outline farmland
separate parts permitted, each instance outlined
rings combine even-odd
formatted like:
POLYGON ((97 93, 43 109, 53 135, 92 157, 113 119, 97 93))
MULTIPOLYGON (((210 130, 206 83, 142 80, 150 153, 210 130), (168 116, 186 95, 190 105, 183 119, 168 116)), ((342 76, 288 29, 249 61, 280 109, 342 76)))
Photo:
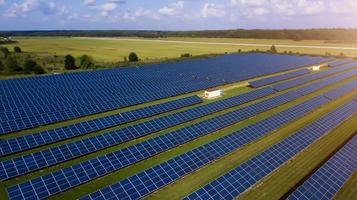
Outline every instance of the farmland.
MULTIPOLYGON (((19 44, 9 45, 10 48, 17 45, 21 47, 26 52, 30 52, 37 53, 41 56, 52 55, 63 55, 71 54, 78 57, 83 54, 87 54, 91 56, 96 60, 100 62, 114 62, 123 61, 124 57, 130 52, 136 52, 143 61, 161 61, 170 58, 177 58, 184 53, 189 53, 195 56, 206 54, 221 54, 227 52, 237 52, 239 48, 243 51, 249 51, 258 49, 264 51, 270 49, 270 45, 288 45, 303 46, 307 45, 329 47, 349 47, 356 48, 357 44, 334 43, 316 40, 297 41, 289 40, 248 39, 209 38, 173 38, 151 39, 127 38, 122 38, 119 40, 116 38, 92 38, 48 37, 16 37, 15 39, 19 41, 19 44), (235 43, 253 44, 252 46, 231 45, 235 43), (264 44, 268 47, 254 46, 254 44, 264 44), (194 43, 195 44, 183 43, 185 42, 204 42, 200 44, 194 43), (174 43, 162 42, 159 41, 178 41, 174 43), (210 43, 228 43, 226 44, 209 44, 210 43), (208 45, 203 43, 208 42, 208 45)), ((346 56, 357 57, 357 50, 322 49, 300 48, 293 47, 289 48, 278 48, 279 52, 289 51, 303 53, 324 55, 327 51, 336 56, 343 52, 346 56)))
MULTIPOLYGON (((104 147, 51 164, 44 163, 45 167, 38 167, 25 173, 15 170, 19 175, 0 182, 0 199, 8 199, 8 189, 14 186, 81 163, 118 151, 123 151, 127 148, 176 133, 178 138, 186 132, 179 133, 189 127, 190 133, 199 131, 193 127, 200 125, 200 130, 209 130, 210 126, 219 126, 219 129, 215 129, 183 141, 157 153, 112 171, 47 197, 51 199, 77 199, 108 186, 129 178, 134 175, 188 152, 225 137, 231 137, 234 132, 255 126, 265 120, 271 121, 266 127, 275 126, 275 128, 245 143, 211 162, 176 179, 172 182, 145 195, 143 199, 181 199, 256 156, 272 146, 286 139, 349 102, 357 96, 356 84, 356 62, 349 60, 344 64, 340 63, 335 67, 325 67, 326 62, 330 62, 335 58, 294 56, 267 54, 231 54, 212 58, 173 64, 159 65, 138 68, 121 69, 42 77, 43 81, 54 82, 50 85, 38 85, 49 90, 53 87, 59 87, 59 92, 63 92, 55 81, 65 77, 74 85, 67 88, 76 87, 84 89, 80 90, 73 90, 78 97, 70 96, 71 89, 63 93, 74 101, 83 95, 83 99, 77 103, 83 106, 64 107, 51 121, 47 122, 44 114, 21 113, 22 118, 18 118, 14 115, 7 115, 9 127, 2 123, 1 142, 50 130, 55 131, 60 128, 96 120, 100 120, 104 117, 125 116, 125 113, 165 103, 171 104, 173 100, 181 101, 197 94, 203 101, 154 114, 136 118, 123 124, 114 122, 92 131, 87 130, 87 128, 79 129, 77 135, 67 135, 70 129, 58 135, 59 139, 19 151, 13 146, 12 153, 8 153, 0 158, 1 163, 9 160, 59 147, 63 145, 73 148, 70 144, 81 141, 85 144, 86 139, 98 137, 126 130, 129 136, 132 127, 146 127, 150 129, 152 120, 162 128, 151 132, 143 128, 132 139, 110 145, 103 142, 104 147), (320 72, 311 72, 297 77, 281 78, 265 85, 267 94, 255 98, 264 89, 250 87, 248 82, 259 80, 269 77, 278 77, 310 66, 315 62, 324 64, 320 72), (288 117, 281 114, 290 109, 294 110, 303 104, 311 101, 311 105, 303 108, 308 109, 278 126, 274 124, 276 116, 281 115, 282 119, 288 117), (204 89, 217 86, 224 91, 222 97, 210 100, 203 98, 204 89), (208 107, 214 103, 223 104, 222 100, 227 100, 237 98, 232 105, 208 112, 208 107), (33 121, 44 119, 36 126, 21 123, 29 115, 33 121), (130 81, 138 91, 130 91, 122 85, 130 81), (66 113, 72 110, 81 113, 73 117, 67 117, 66 113), (183 118, 177 113, 183 113, 202 108, 183 118), (161 88, 184 88, 171 93, 161 88), (151 91, 146 95, 146 89, 153 86, 160 92, 151 91), (255 73, 251 73, 243 67, 248 63, 255 73), (169 126, 160 119, 174 119, 169 126), (242 62, 233 68, 229 61, 242 62), (93 98, 96 103, 86 103, 86 98, 93 98), (243 100, 245 94, 252 94, 249 100, 243 100), (221 70, 214 63, 220 63, 225 70, 221 70), (333 95, 337 94, 335 99, 327 94, 333 90, 333 95), (85 114, 80 112, 83 107, 88 107, 85 114), (115 105, 109 109, 100 105, 115 105), (310 101, 320 95, 321 100, 310 101), (124 98, 128 93, 134 98, 124 98), (261 63, 269 59, 272 63, 261 63), (165 78, 170 78, 172 82, 166 82, 165 78), (101 96, 100 100, 95 98, 99 93, 101 96), (91 87, 90 92, 86 93, 87 87, 91 87), (203 109, 208 114, 200 114, 203 109), (174 120, 183 120, 180 124, 174 120), (123 100, 111 101, 112 98, 123 100), (148 83, 144 88, 142 82, 148 83), (268 90, 271 86, 276 90, 268 90), (231 118, 236 120, 228 123, 231 118), (63 115, 68 118, 58 118, 63 115), (142 91, 142 95, 135 94, 142 91), (238 97, 242 97, 239 104, 238 97), (224 119, 220 123, 217 119, 224 119), (294 82, 301 79, 305 81, 294 82), (162 80, 167 83, 160 84, 162 80), (152 72, 152 76, 146 75, 152 72), (92 79, 96 81, 93 85, 92 79)), ((263 178, 239 196, 239 199, 278 199, 287 194, 291 193, 291 189, 299 185, 299 182, 318 168, 356 134, 356 125, 357 115, 353 111, 351 116, 347 118, 330 131, 263 178)), ((355 195, 356 174, 354 174, 339 192, 335 199, 344 199, 355 195)), ((68 101, 65 97, 52 93, 41 106, 60 106, 68 101), (53 105, 47 105, 47 101, 54 101, 53 105), (62 97, 61 104, 57 103, 62 97)), ((34 91, 35 95, 23 97, 25 98, 37 98, 47 95, 40 91, 34 91)), ((10 105, 19 106, 11 101, 7 104, 3 103, 3 110, 10 105)), ((93 39, 73 39, 84 43, 93 39)), ((61 40, 66 41, 73 38, 56 38, 57 42, 61 40)), ((29 101, 30 105, 37 106, 36 101, 29 101)), ((2 142, 1 147, 4 154, 5 148, 2 142)), ((0 82, 6 87, 11 87, 4 82, 0 82)), ((22 89, 30 90, 26 84, 22 89)), ((247 137, 256 134, 252 131, 247 137)), ((14 84, 21 84, 14 79, 14 84)), ((48 116, 54 111, 47 111, 48 116)), ((3 97, 5 103, 7 98, 3 97)))

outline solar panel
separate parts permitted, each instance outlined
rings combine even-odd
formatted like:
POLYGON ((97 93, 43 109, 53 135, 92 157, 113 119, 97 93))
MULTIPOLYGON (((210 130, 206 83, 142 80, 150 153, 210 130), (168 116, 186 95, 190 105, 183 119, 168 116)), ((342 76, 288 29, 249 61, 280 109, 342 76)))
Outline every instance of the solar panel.
MULTIPOLYGON (((246 103, 274 93, 276 92, 270 87, 266 87, 261 89, 239 95, 229 98, 220 100, 193 108, 156 119, 116 131, 109 132, 113 136, 123 134, 121 137, 123 141, 125 141, 136 138, 142 135, 153 133, 188 121, 223 110, 228 108, 246 103), (127 132, 134 134, 135 135, 127 136, 127 132)), ((99 119, 81 123, 61 128, 46 131, 36 134, 0 141, 0 151, 1 155, 6 155, 52 143, 89 133, 95 131, 103 129, 108 126, 112 126, 118 122, 117 118, 105 117, 104 120, 99 119)), ((119 114, 119 119, 123 117, 119 114)))
POLYGON ((354 62, 337 68, 329 69, 329 70, 316 73, 308 75, 305 76, 297 79, 295 79, 281 83, 274 84, 272 87, 278 91, 286 90, 287 89, 298 86, 311 81, 315 81, 316 79, 320 79, 327 76, 338 73, 355 68, 357 67, 357 62, 354 62))
MULTIPOLYGON (((186 127, 132 146, 116 152, 118 154, 123 153, 122 159, 127 157, 127 162, 121 161, 128 164, 132 164, 145 157, 148 157, 194 139, 226 127, 260 113, 271 109, 300 97, 296 92, 292 91, 240 109, 224 114, 218 116, 190 126, 186 127), (148 152, 146 156, 136 152, 140 151, 148 152)), ((0 176, 1 180, 12 178, 24 174, 60 163, 81 156, 115 145, 119 144, 129 139, 128 132, 131 127, 122 129, 119 133, 108 133, 88 138, 48 149, 31 154, 0 162, 0 176)), ((138 132, 135 136, 139 137, 137 134, 145 134, 145 132, 138 132)))
POLYGON ((333 58, 303 56, 281 55, 273 55, 257 53, 250 54, 234 54, 214 57, 207 59, 200 59, 164 64, 153 64, 142 67, 133 67, 104 70, 48 76, 44 76, 33 78, 24 78, 0 81, 0 130, 0 134, 4 134, 80 117, 160 99, 209 88, 270 74, 328 61, 333 58))
POLYGON ((105 196, 110 195, 115 199, 136 199, 141 198, 170 183, 171 183, 196 170, 231 152, 236 150, 242 146, 249 143, 266 134, 296 119, 328 102, 325 98, 319 96, 274 115, 219 139, 213 141, 207 144, 162 163, 112 185, 104 188, 89 195, 82 198, 80 200, 94 199, 105 196), (144 182, 144 187, 139 183, 144 182), (131 185, 127 185, 130 181, 131 185), (113 191, 109 193, 108 191, 113 191))
POLYGON ((287 138, 284 139, 253 158, 247 161, 215 180, 192 193, 183 199, 233 199, 240 195, 243 192, 258 182, 264 177, 295 156, 320 138, 328 133, 357 112, 357 103, 354 101, 350 101, 319 119, 303 128, 287 138))
POLYGON ((328 63, 329 68, 330 67, 334 67, 345 64, 356 61, 352 58, 347 58, 345 59, 339 60, 332 62, 328 63))
POLYGON ((301 69, 303 70, 299 70, 292 72, 283 74, 274 76, 272 77, 262 79, 250 82, 248 83, 254 88, 255 88, 268 85, 273 83, 288 79, 296 77, 307 74, 311 72, 309 69, 301 69))
MULTIPOLYGON (((60 189, 53 188, 54 193, 47 194, 52 195, 69 188, 97 177, 121 168, 128 165, 130 162, 134 163, 146 157, 152 156, 152 151, 160 151, 160 148, 168 148, 166 147, 177 141, 181 142, 185 142, 182 138, 185 138, 187 134, 180 134, 175 137, 176 140, 168 138, 169 139, 162 139, 163 143, 156 142, 152 140, 145 141, 133 147, 129 148, 110 153, 105 156, 92 159, 66 169, 60 170, 63 172, 57 172, 35 179, 29 182, 40 182, 47 179, 58 184, 54 179, 56 173, 64 174, 62 179, 74 181, 68 185, 68 183, 60 189), (177 136, 182 135, 181 138, 177 136)), ((320 106, 328 101, 321 96, 315 98, 308 103, 307 102, 301 106, 297 107, 293 110, 287 110, 279 119, 275 119, 271 121, 267 121, 263 124, 257 124, 256 127, 245 133, 247 136, 257 134, 265 134, 261 132, 257 133, 257 130, 262 130, 262 132, 267 131, 259 127, 267 127, 270 131, 276 128, 271 124, 280 124, 281 125, 287 122, 295 117, 301 116, 310 110, 320 106)), ((234 140, 231 138, 227 139, 227 142, 232 141, 244 141, 244 137, 234 140)), ((20 186, 14 186, 16 190, 22 190, 20 186)), ((227 144, 225 142, 221 144, 227 144)), ((214 149, 220 149, 219 147, 214 149)))
POLYGON ((322 80, 300 88, 297 91, 298 93, 302 95, 306 95, 311 93, 319 89, 321 89, 327 86, 340 81, 354 76, 357 75, 357 68, 356 70, 348 71, 322 80))
POLYGON ((336 90, 330 91, 324 94, 324 96, 330 99, 330 100, 334 100, 338 98, 342 94, 353 91, 356 89, 357 81, 357 80, 356 80, 349 82, 349 83, 339 87, 339 90, 336 90))
POLYGON ((321 199, 328 200, 333 198, 337 193, 343 186, 346 181, 348 180, 357 169, 357 136, 355 136, 334 155, 314 173, 301 185, 293 192, 288 196, 287 200, 298 200, 321 199))

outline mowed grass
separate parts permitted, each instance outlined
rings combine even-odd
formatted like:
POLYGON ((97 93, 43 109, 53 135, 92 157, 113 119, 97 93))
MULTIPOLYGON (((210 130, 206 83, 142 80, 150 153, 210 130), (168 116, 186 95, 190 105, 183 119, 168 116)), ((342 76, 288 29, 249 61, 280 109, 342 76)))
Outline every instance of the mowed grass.
MULTIPOLYGON (((311 97, 324 92, 329 89, 334 88, 353 79, 350 79, 321 90, 310 95, 267 112, 258 115, 252 118, 217 132, 208 135, 156 156, 98 179, 58 195, 51 197, 51 199, 75 199, 89 193, 120 180, 171 158, 179 154, 183 153, 215 139, 221 137, 241 128, 301 102, 311 97)), ((227 171, 227 166, 238 165, 231 160, 237 156, 233 156, 228 158, 226 162, 220 161, 215 163, 218 169, 210 165, 205 169, 209 170, 199 174, 190 179, 185 178, 153 194, 148 198, 161 199, 176 199, 192 191, 193 186, 199 187, 196 181, 201 184, 207 183, 207 177, 217 176, 217 173, 223 173, 227 171)), ((103 155, 109 152, 123 148, 127 146, 168 132, 215 116, 243 106, 239 106, 232 109, 228 109, 222 112, 212 115, 159 132, 146 137, 100 151, 65 163, 23 176, 19 178, 4 182, 0 184, 1 192, 0 199, 7 199, 5 189, 10 186, 48 173, 100 155, 103 155)), ((321 115, 331 109, 335 108, 339 104, 357 93, 353 93, 348 96, 344 97, 341 101, 334 104, 330 104, 317 112, 311 113, 311 117, 305 117, 291 124, 281 131, 276 138, 268 136, 261 139, 261 143, 246 145, 250 150, 242 154, 247 159, 264 148, 278 141, 292 132, 292 130, 296 130, 315 119, 320 114, 321 115)), ((227 91, 224 97, 226 98, 252 90, 247 87, 239 88, 235 88, 235 83, 227 86, 235 89, 227 91)), ((39 148, 37 150, 43 149, 60 144, 60 143, 39 148)), ((97 118, 103 114, 88 116, 91 118, 97 118)), ((107 131, 93 133, 89 135, 96 135, 107 131)), ((77 140, 84 137, 82 137, 64 142, 63 143, 77 140)), ((31 130, 21 134, 30 134, 31 130)), ((60 123, 55 126, 61 126, 64 124, 60 123)), ((261 99, 250 103, 257 102, 263 100, 261 99)), ((112 129, 120 128, 124 126, 119 126, 112 129)), ((241 155, 240 149, 239 153, 234 155, 241 155)), ((202 91, 195 93, 202 94, 202 91)), ((133 108, 127 108, 123 110, 132 109, 133 108)), ((239 85, 244 83, 236 83, 239 85)), ((167 99, 159 101, 167 101, 167 99)), ((204 103, 210 102, 206 100, 204 103)), ((142 121, 151 119, 149 118, 142 121)), ((178 111, 172 111, 171 113, 178 111)), ((239 156, 237 158, 243 158, 239 156)), ((70 122, 74 123, 75 121, 70 122)))
MULTIPOLYGON (((122 61, 131 52, 136 52, 143 61, 158 60, 164 60, 168 58, 177 58, 184 53, 189 53, 193 55, 214 54, 221 54, 227 52, 236 52, 240 49, 244 51, 259 49, 260 50, 268 50, 270 47, 250 46, 241 46, 226 44, 197 44, 177 43, 157 42, 158 39, 130 40, 116 40, 116 38, 87 38, 65 37, 16 37, 15 39, 19 41, 19 44, 6 45, 10 48, 14 46, 20 46, 26 52, 31 52, 44 55, 64 55, 71 54, 75 56, 79 56, 85 54, 92 56, 96 61, 111 62, 115 62, 122 61)), ((162 40, 167 40, 197 42, 241 43, 254 44, 273 44, 277 45, 281 44, 296 45, 333 46, 350 47, 357 47, 357 44, 329 43, 322 41, 313 40, 303 41, 281 40, 255 39, 242 39, 220 38, 163 38, 162 40)), ((278 48, 278 52, 289 51, 314 54, 324 54, 327 52, 337 55, 342 52, 348 56, 357 57, 357 50, 341 50, 298 48, 291 48, 278 48)), ((136 38, 128 38, 131 39, 138 39, 136 38)))

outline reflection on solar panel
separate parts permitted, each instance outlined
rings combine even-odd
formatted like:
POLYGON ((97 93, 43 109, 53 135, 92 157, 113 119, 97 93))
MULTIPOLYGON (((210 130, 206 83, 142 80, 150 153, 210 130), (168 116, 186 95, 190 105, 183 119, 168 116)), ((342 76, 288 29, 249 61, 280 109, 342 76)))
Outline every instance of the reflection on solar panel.
POLYGON ((75 118, 142 103, 159 99, 209 88, 270 74, 293 69, 300 67, 328 61, 333 58, 284 55, 276 55, 257 53, 237 54, 226 55, 205 59, 200 59, 164 64, 152 64, 145 67, 133 67, 77 73, 29 78, 25 78, 0 81, 0 114, 1 118, 0 129, 0 134, 8 133, 75 118))
POLYGON ((260 154, 249 160, 227 173, 203 187, 186 197, 185 200, 192 199, 233 199, 238 196, 243 192, 254 185, 264 177, 295 156, 303 150, 323 136, 327 134, 337 126, 357 112, 357 102, 351 101, 331 112, 309 125, 300 130, 296 133, 274 145, 260 154))
POLYGON ((291 200, 309 200, 313 199, 320 200, 329 200, 333 198, 342 187, 344 183, 348 180, 357 169, 357 136, 355 136, 345 145, 332 157, 315 172, 286 199, 291 200))
POLYGON ((355 63, 352 63, 335 68, 325 71, 320 72, 302 77, 297 79, 295 79, 281 83, 276 84, 272 86, 272 87, 278 91, 286 90, 287 89, 301 85, 308 82, 328 76, 332 75, 333 74, 342 72, 357 67, 357 62, 353 62, 355 63))
MULTIPOLYGON (((114 131, 98 136, 89 143, 97 144, 97 140, 104 141, 104 145, 108 146, 108 141, 112 141, 114 137, 116 143, 127 141, 133 139, 165 129, 210 114, 255 100, 268 95, 275 93, 273 89, 269 87, 261 89, 218 101, 196 107, 183 111, 165 116, 132 126, 114 131)), ((43 139, 35 140, 32 135, 1 141, 0 142, 0 151, 3 155, 12 153, 23 150, 27 148, 33 148, 41 145, 48 144, 52 142, 59 141, 76 136, 85 134, 91 129, 88 127, 84 130, 78 130, 77 132, 73 132, 66 130, 58 129, 58 132, 53 130, 47 131, 39 134, 36 138, 45 138, 43 139)), ((93 149, 92 144, 88 144, 91 146, 85 148, 83 143, 80 142, 74 146, 81 146, 85 149, 93 149)))
POLYGON ((345 59, 339 60, 332 62, 328 63, 328 66, 331 67, 335 67, 340 65, 345 64, 352 62, 356 61, 355 60, 351 58, 347 58, 345 59))
MULTIPOLYGON (((123 163, 122 167, 133 164, 138 161, 174 147, 204 135, 218 130, 253 116, 260 113, 271 109, 300 97, 296 92, 292 91, 263 101, 204 121, 169 133, 129 147, 109 154, 110 157, 113 153, 122 156, 118 159, 123 163), (146 152, 145 155, 137 152, 146 152), (123 161, 124 157, 127 160, 123 161)), ((11 178, 52 165, 97 151, 120 143, 129 137, 122 132, 122 134, 116 135, 107 134, 96 136, 71 143, 48 149, 38 152, 2 162, 0 162, 0 174, 1 180, 11 178)))
POLYGON ((311 71, 308 69, 303 69, 301 70, 300 70, 284 74, 278 75, 271 77, 254 81, 249 83, 253 88, 255 88, 268 85, 273 83, 288 79, 300 76, 306 74, 310 73, 311 71))
POLYGON ((307 113, 328 102, 324 97, 320 96, 312 99, 274 115, 226 136, 213 141, 207 144, 162 163, 112 185, 95 192, 85 197, 80 200, 94 199, 111 196, 115 199, 139 199, 172 182, 212 162, 217 159, 234 151, 246 144, 253 141, 262 136, 298 118, 303 116, 307 113))
POLYGON ((86 121, 71 125, 37 133, 29 135, 23 136, 18 137, 0 141, 0 156, 2 156, 26 150, 52 143, 86 134, 115 126, 151 116, 189 106, 197 104, 202 103, 202 99, 197 96, 192 96, 184 98, 162 103, 159 104, 141 108, 134 110, 121 113, 92 120, 86 121))

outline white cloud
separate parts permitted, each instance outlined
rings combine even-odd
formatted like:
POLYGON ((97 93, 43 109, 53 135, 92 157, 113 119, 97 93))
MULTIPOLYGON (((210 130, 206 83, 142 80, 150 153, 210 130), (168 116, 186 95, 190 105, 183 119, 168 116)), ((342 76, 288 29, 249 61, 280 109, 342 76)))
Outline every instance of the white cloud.
POLYGON ((202 17, 207 18, 214 17, 218 18, 225 17, 227 13, 226 13, 223 6, 212 3, 205 3, 203 7, 201 12, 202 16, 202 17))
POLYGON ((160 16, 156 13, 150 10, 144 9, 145 8, 140 8, 136 10, 133 16, 134 18, 141 17, 147 17, 152 19, 156 19, 156 20, 160 19, 160 16))
POLYGON ((25 16, 28 12, 35 10, 39 7, 40 4, 39 4, 38 0, 25 0, 24 2, 19 4, 17 3, 13 3, 11 7, 6 11, 5 15, 9 17, 15 17, 19 15, 25 16))
POLYGON ((284 15, 296 15, 300 14, 307 15, 314 15, 322 13, 325 9, 325 3, 321 0, 272 0, 273 8, 277 13, 284 15))
POLYGON ((254 7, 259 7, 265 5, 265 3, 268 1, 264 0, 231 0, 231 3, 234 5, 242 4, 243 5, 254 7))
POLYGON ((357 15, 357 1, 355 0, 343 0, 337 1, 331 0, 328 6, 329 6, 329 10, 336 14, 340 14, 355 15, 353 16, 357 15))
POLYGON ((83 5, 88 6, 94 6, 96 4, 96 0, 83 0, 83 5))
POLYGON ((0 6, 4 5, 5 4, 5 0, 0 0, 0 6))
POLYGON ((165 6, 159 9, 158 12, 160 14, 164 15, 168 15, 173 16, 171 15, 176 15, 181 11, 184 6, 184 1, 179 1, 174 3, 169 6, 165 6))

